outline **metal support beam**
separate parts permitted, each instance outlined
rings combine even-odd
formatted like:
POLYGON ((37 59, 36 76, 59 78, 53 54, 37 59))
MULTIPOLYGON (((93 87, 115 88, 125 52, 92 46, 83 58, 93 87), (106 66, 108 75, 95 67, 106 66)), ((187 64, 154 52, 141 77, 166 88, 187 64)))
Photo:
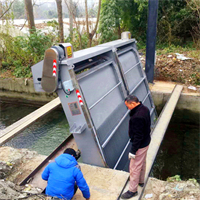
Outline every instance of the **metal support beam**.
MULTIPOLYGON (((138 192, 139 194, 135 197, 131 198, 131 200, 140 200, 142 196, 145 189, 146 184, 155 160, 162 141, 164 137, 165 133, 167 129, 172 116, 178 101, 183 88, 183 86, 181 85, 176 85, 176 86, 172 92, 172 93, 168 101, 162 111, 158 119, 155 127, 151 135, 151 142, 147 153, 146 164, 145 184, 145 185, 142 190, 141 187, 138 187, 138 192)), ((126 191, 126 190, 127 189, 123 190, 126 191)))
POLYGON ((158 2, 160 0, 149 0, 148 17, 148 23, 147 34, 146 51, 146 60, 145 71, 147 78, 148 81, 152 83, 153 83, 154 75, 154 71, 155 55, 156 37, 157 24, 158 2))

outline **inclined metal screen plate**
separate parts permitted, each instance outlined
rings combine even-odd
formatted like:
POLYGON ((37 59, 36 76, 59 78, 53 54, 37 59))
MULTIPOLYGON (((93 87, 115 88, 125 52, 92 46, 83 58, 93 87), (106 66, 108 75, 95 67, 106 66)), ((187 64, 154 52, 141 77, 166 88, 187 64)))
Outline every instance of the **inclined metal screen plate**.
POLYGON ((151 93, 150 93, 148 85, 145 74, 144 74, 137 50, 132 46, 131 47, 131 44, 129 48, 121 48, 117 53, 118 58, 121 66, 122 68, 122 73, 126 83, 127 83, 127 87, 129 91, 129 93, 134 95, 138 97, 138 98, 143 104, 149 108, 151 114, 151 118, 152 126, 154 125, 155 121, 156 114, 155 107, 152 100, 151 93))
POLYGON ((106 64, 102 64, 96 67, 90 72, 86 72, 87 75, 83 75, 83 77, 79 79, 80 86, 83 93, 89 109, 91 117, 97 131, 97 135, 105 157, 108 166, 112 168, 114 167, 126 144, 129 139, 127 134, 128 126, 128 116, 122 123, 118 128, 112 137, 107 145, 103 149, 103 145, 112 132, 120 121, 127 111, 127 109, 124 103, 124 95, 121 88, 123 83, 119 78, 116 72, 116 67, 113 61, 106 64))
POLYGON ((126 107, 124 106, 124 102, 120 102, 122 103, 118 105, 118 106, 112 113, 97 130, 99 136, 99 140, 101 144, 103 144, 109 136, 110 134, 114 129, 119 122, 122 118, 123 116, 127 111, 126 107))
POLYGON ((132 91, 134 88, 138 83, 141 80, 142 76, 141 69, 139 63, 139 62, 136 58, 135 53, 134 55, 133 51, 129 51, 123 54, 119 55, 119 60, 123 68, 123 71, 128 84, 129 91, 132 91))
MULTIPOLYGON (((74 58, 62 60, 60 66, 60 82, 68 81, 74 77, 70 75, 69 70, 73 70, 78 73, 75 81, 82 96, 85 104, 80 106, 79 98, 74 90, 68 97, 58 84, 57 92, 60 98, 66 115, 71 128, 77 126, 87 126, 81 134, 76 134, 73 132, 76 142, 82 153, 83 162, 96 165, 103 166, 107 165, 111 168, 122 170, 128 170, 128 163, 129 165, 128 155, 131 145, 129 141, 128 130, 129 116, 129 112, 124 103, 124 100, 128 93, 136 95, 142 103, 150 109, 152 125, 154 124, 156 115, 155 109, 148 86, 147 80, 143 70, 135 44, 135 40, 118 40, 112 42, 76 52, 74 54, 74 58), (90 123, 89 127, 87 123, 88 118, 90 123), (85 109, 87 112, 87 117, 85 114, 85 109)), ((42 91, 38 77, 41 79, 42 73, 40 70, 42 63, 33 68, 34 75, 34 84, 37 89, 42 91)))
MULTIPOLYGON (((113 168, 118 160, 127 143, 129 139, 128 133, 129 115, 127 115, 127 116, 117 130, 114 135, 110 140, 106 146, 105 145, 104 151, 108 166, 112 167, 113 168)), ((127 158, 128 160, 128 155, 127 158)))
POLYGON ((90 73, 86 76, 80 79, 79 82, 81 88, 87 103, 87 105, 90 111, 92 119, 94 123, 96 129, 98 129, 107 119, 123 100, 123 97, 120 91, 119 86, 117 87, 116 86, 119 82, 119 81, 115 74, 113 65, 111 62, 111 64, 104 66, 104 67, 94 71, 93 73, 90 73), (115 89, 112 88, 116 87, 115 89), (102 99, 100 98, 105 97, 102 99))
POLYGON ((143 104, 148 107, 152 115, 151 117, 153 124, 155 115, 154 110, 154 106, 150 98, 150 92, 146 82, 146 78, 142 70, 142 67, 138 55, 132 46, 131 47, 126 45, 123 50, 123 46, 119 48, 118 57, 123 75, 126 82, 122 81, 123 77, 116 73, 116 68, 117 64, 115 60, 112 59, 95 67, 87 72, 83 73, 79 79, 79 84, 83 93, 93 122, 95 127, 99 142, 103 152, 106 162, 109 167, 122 170, 127 168, 128 158, 128 154, 130 147, 129 137, 128 134, 129 112, 124 103, 125 96, 124 95, 121 88, 125 83, 130 93, 136 95, 143 104))

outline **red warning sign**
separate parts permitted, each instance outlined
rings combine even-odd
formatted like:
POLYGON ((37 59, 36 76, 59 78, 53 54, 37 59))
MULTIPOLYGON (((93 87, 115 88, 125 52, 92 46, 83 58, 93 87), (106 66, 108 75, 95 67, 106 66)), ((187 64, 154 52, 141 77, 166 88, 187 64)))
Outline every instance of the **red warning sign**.
POLYGON ((53 76, 56 76, 57 71, 56 73, 57 67, 56 60, 53 60, 53 76))
POLYGON ((83 103, 79 90, 76 90, 76 93, 79 100, 80 105, 83 105, 83 103))

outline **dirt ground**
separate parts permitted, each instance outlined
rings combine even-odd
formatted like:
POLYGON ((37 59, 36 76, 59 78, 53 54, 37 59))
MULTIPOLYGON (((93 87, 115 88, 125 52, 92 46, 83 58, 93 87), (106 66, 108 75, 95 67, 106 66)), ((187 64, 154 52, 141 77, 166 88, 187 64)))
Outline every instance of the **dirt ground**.
MULTIPOLYGON (((160 55, 156 55, 156 60, 154 72, 154 80, 166 81, 170 81, 184 84, 188 86, 192 85, 193 86, 200 86, 200 56, 196 55, 197 54, 200 54, 200 51, 196 50, 198 51, 190 52, 185 52, 181 54, 186 57, 191 59, 182 60, 178 58, 180 57, 174 53, 169 53, 160 55), (196 56, 192 56, 192 54, 195 54, 196 56)), ((143 65, 144 67, 145 65, 145 57, 143 54, 141 57, 141 61, 143 65)))
MULTIPOLYGON (((178 59, 176 54, 172 53, 172 54, 165 55, 161 55, 157 56, 157 60, 155 68, 155 80, 159 80, 170 81, 179 82, 188 85, 200 85, 200 60, 194 58, 186 60, 182 60, 178 59)), ((184 55, 187 56, 186 52, 184 55)))
POLYGON ((26 149, 16 149, 9 147, 0 147, 0 200, 13 199, 39 199, 45 199, 44 195, 40 195, 41 190, 38 188, 32 188, 30 185, 22 186, 17 185, 34 170, 46 157, 47 156, 40 155, 36 153, 38 152, 33 151, 29 151, 26 149))
MULTIPOLYGON (((20 199, 36 200, 47 199, 47 197, 41 194, 41 190, 39 188, 35 188, 28 184, 24 186, 17 185, 38 165, 47 157, 38 154, 34 151, 30 151, 26 149, 16 149, 9 147, 0 147, 0 200, 13 199, 19 200, 20 199)), ((149 178, 142 200, 200 200, 200 188, 198 183, 193 179, 186 181, 181 181, 176 178, 172 178, 168 181, 163 181, 153 178, 149 178)), ((88 179, 88 183, 92 190, 99 192, 98 195, 102 195, 102 191, 106 193, 108 188, 111 194, 113 190, 117 190, 116 185, 112 187, 112 183, 103 190, 99 191, 94 189, 92 185, 92 178, 90 182, 88 179)), ((80 190, 78 194, 74 199, 78 200, 83 199, 80 190)), ((106 198, 107 194, 103 196, 106 197, 101 199, 110 200, 110 198, 106 198)), ((114 179, 118 177, 115 174, 114 179)), ((84 164, 82 169, 84 172, 84 164)), ((95 200, 97 199, 91 198, 91 200, 95 200)), ((95 167, 88 169, 91 170, 95 167)), ((113 171, 109 173, 114 173, 113 171)), ((103 180, 101 176, 100 179, 103 180)), ((104 177, 106 177, 104 173, 104 177)), ((122 180, 122 176, 120 179, 122 180)), ((124 183, 127 181, 123 181, 124 183)))
POLYGON ((200 200, 200 189, 199 185, 194 178, 187 181, 183 181, 174 179, 174 181, 172 177, 171 181, 162 181, 154 178, 150 178, 146 187, 145 190, 142 200, 200 200), (151 196, 151 198, 148 198, 148 196, 151 196))

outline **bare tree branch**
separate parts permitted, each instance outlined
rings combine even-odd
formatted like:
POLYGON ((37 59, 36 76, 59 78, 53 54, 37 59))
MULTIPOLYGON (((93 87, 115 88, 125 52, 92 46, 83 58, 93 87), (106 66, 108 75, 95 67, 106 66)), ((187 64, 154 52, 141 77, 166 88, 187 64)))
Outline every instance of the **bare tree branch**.
POLYGON ((13 0, 10 4, 6 11, 0 16, 0 20, 11 8, 11 7, 15 0, 13 0))
POLYGON ((190 0, 186 0, 187 4, 190 8, 192 10, 197 12, 200 20, 200 3, 199 1, 198 3, 196 2, 200 0, 196 0, 190 1, 192 0, 188 1, 190 0), (199 6, 198 4, 199 2, 199 6))
POLYGON ((91 31, 93 32, 89 33, 89 45, 91 48, 92 44, 92 41, 93 37, 96 32, 98 25, 100 14, 101 4, 101 0, 99 0, 98 10, 96 23, 95 28, 91 31))
POLYGON ((23 25, 20 29, 21 31, 23 29, 27 21, 27 19, 26 19, 23 25))
POLYGON ((28 21, 29 29, 30 34, 31 34, 36 30, 35 25, 33 10, 33 7, 32 0, 24 0, 26 13, 28 21))
POLYGON ((68 0, 65 0, 65 2, 67 6, 68 10, 73 17, 73 22, 74 20, 75 24, 79 38, 80 45, 80 49, 82 49, 82 40, 80 30, 79 24, 76 19, 75 12, 77 4, 75 7, 75 5, 71 6, 69 4, 67 1, 68 0))
MULTIPOLYGON (((101 2, 101 0, 99 0, 98 8, 97 17, 96 23, 94 28, 90 33, 89 26, 89 18, 88 9, 87 0, 85 0, 85 14, 86 30, 87 34, 89 42, 88 41, 88 46, 91 47, 92 43, 93 36, 94 36, 97 30, 98 25, 100 16, 101 2)), ((65 0, 65 2, 67 6, 70 13, 71 15, 72 13, 73 17, 77 30, 79 37, 79 39, 81 46, 82 49, 81 34, 79 25, 79 21, 77 22, 75 15, 74 10, 70 9, 69 3, 65 0)), ((82 30, 84 30, 83 28, 82 30)))
POLYGON ((89 38, 89 30, 88 17, 88 13, 87 0, 85 0, 85 8, 86 22, 86 28, 88 36, 89 38))
POLYGON ((93 35, 96 33, 97 29, 100 16, 101 4, 101 0, 99 0, 99 4, 98 8, 97 19, 95 27, 93 31, 92 32, 93 35))
POLYGON ((61 43, 65 42, 64 41, 64 38, 63 25, 62 10, 62 0, 56 0, 57 8, 58 17, 59 27, 59 38, 61 43))
MULTIPOLYGON (((27 19, 26 19, 23 25, 20 29, 21 31, 23 29, 27 21, 27 19)), ((34 8, 35 4, 37 6, 34 0, 33 5, 34 8)), ((19 17, 20 19, 22 16, 25 17, 24 14, 19 17)), ((44 4, 44 3, 43 2, 43 4, 44 4)), ((41 3, 41 5, 42 5, 42 4, 41 3)), ((26 11, 25 10, 25 12, 26 12, 26 11)))

